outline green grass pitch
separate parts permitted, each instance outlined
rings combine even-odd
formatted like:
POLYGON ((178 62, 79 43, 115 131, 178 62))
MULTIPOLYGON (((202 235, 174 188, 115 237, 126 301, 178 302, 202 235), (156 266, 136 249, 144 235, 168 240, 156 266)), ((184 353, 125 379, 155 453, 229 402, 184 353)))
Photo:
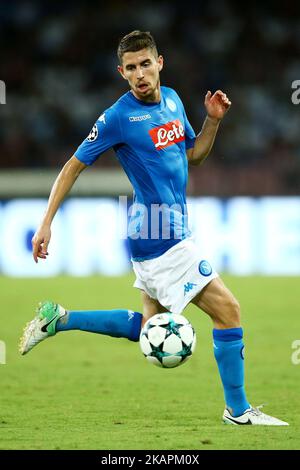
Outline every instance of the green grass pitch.
POLYGON ((300 313, 299 278, 222 277, 241 303, 246 349, 246 383, 248 399, 255 406, 265 402, 264 411, 289 422, 290 427, 225 426, 221 421, 223 409, 223 395, 212 348, 211 323, 208 317, 191 305, 184 311, 197 331, 197 347, 193 356, 184 366, 169 370, 161 369, 149 364, 140 352, 138 343, 84 332, 64 332, 43 342, 27 355, 21 358, 17 350, 18 340, 25 323, 32 318, 35 307, 39 300, 52 299, 71 309, 101 309, 128 308, 141 311, 140 293, 132 287, 133 275, 119 278, 93 277, 89 278, 17 279, 0 278, 1 306, 0 339, 6 343, 6 364, 0 364, 0 449, 143 449, 172 450, 189 449, 300 449, 299 387, 300 366, 291 362, 293 340, 300 339, 300 313))

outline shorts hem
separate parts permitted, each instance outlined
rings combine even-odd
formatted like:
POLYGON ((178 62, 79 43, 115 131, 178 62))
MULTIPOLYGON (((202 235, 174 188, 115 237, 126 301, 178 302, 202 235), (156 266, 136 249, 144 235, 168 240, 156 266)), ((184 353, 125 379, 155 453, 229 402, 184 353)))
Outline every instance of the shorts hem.
POLYGON ((183 303, 182 304, 180 311, 173 312, 171 313, 181 314, 183 311, 187 306, 193 299, 197 295, 202 291, 204 287, 208 285, 212 280, 217 278, 220 275, 216 272, 214 273, 205 280, 208 282, 202 282, 201 286, 198 286, 198 288, 194 290, 185 298, 183 303))
POLYGON ((151 295, 150 294, 146 288, 143 284, 140 284, 139 279, 136 279, 136 280, 133 285, 133 287, 143 291, 152 299, 154 300, 158 300, 156 298, 151 295))

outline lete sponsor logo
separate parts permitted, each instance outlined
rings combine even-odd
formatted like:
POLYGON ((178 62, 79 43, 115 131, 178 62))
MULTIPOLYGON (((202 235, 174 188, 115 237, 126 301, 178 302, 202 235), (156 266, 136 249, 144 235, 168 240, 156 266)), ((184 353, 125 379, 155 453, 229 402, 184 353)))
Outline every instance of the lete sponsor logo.
POLYGON ((174 144, 185 140, 184 128, 182 124, 179 119, 169 122, 162 126, 156 127, 150 130, 149 133, 157 149, 163 149, 169 146, 174 144))

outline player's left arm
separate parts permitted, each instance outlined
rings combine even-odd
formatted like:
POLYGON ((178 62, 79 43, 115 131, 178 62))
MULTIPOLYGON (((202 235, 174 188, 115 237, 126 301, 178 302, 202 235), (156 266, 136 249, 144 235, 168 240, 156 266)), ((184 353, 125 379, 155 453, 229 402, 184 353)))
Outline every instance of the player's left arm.
POLYGON ((194 147, 187 150, 187 157, 189 162, 193 165, 197 165, 203 162, 203 161, 209 154, 212 147, 221 121, 227 112, 231 105, 231 101, 228 99, 227 95, 220 90, 217 90, 213 95, 209 90, 207 93, 204 102, 207 112, 207 116, 203 124, 202 128, 195 141, 194 147))

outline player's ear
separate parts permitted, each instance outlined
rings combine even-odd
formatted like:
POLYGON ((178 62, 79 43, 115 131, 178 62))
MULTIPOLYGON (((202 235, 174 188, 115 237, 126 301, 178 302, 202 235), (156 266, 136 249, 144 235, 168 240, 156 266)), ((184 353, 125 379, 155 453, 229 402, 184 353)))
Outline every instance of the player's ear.
POLYGON ((162 55, 158 56, 157 63, 158 61, 158 68, 159 72, 163 69, 163 65, 164 61, 162 56, 160 56, 162 55))
POLYGON ((126 76, 125 78, 124 73, 123 66, 119 65, 118 64, 117 69, 118 71, 125 80, 126 80, 126 76))

